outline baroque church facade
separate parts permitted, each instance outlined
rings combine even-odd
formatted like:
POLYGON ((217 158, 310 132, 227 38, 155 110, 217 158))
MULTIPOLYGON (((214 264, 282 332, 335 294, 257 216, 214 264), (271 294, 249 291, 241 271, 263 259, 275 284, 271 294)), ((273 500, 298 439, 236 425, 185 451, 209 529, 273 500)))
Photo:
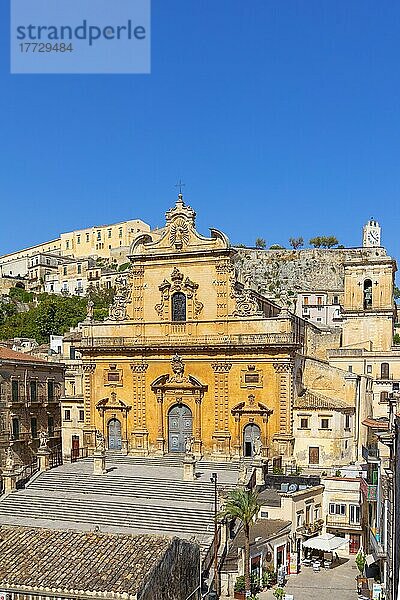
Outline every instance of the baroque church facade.
POLYGON ((255 446, 266 457, 282 456, 288 463, 292 460, 294 444, 293 427, 293 406, 297 383, 301 380, 301 358, 305 341, 304 321, 252 290, 246 289, 238 279, 235 267, 236 250, 232 248, 227 237, 214 228, 208 238, 195 231, 195 210, 186 205, 180 193, 176 205, 166 213, 166 225, 160 234, 144 233, 132 243, 130 254, 131 269, 118 278, 116 295, 107 320, 101 323, 94 322, 90 309, 83 325, 81 349, 83 355, 85 420, 83 445, 95 449, 96 430, 103 434, 108 450, 121 450, 134 455, 163 455, 170 452, 183 452, 188 438, 196 455, 219 459, 253 455, 255 446))

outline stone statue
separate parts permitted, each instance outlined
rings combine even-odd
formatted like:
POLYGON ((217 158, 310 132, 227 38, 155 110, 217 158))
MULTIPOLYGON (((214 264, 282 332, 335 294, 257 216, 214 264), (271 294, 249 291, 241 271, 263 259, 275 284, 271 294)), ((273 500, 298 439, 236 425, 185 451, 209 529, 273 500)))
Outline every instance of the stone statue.
POLYGON ((12 447, 8 447, 6 453, 5 469, 9 471, 12 471, 14 467, 14 454, 12 449, 10 448, 12 447))
POLYGON ((261 457, 262 447, 262 443, 260 438, 258 438, 254 440, 253 445, 253 449, 254 457, 258 458, 261 457))
POLYGON ((192 454, 193 441, 193 437, 189 436, 186 438, 185 445, 185 454, 188 455, 192 454))
POLYGON ((105 446, 104 437, 102 433, 101 432, 97 430, 96 433, 96 449, 102 452, 105 450, 105 446))
POLYGON ((89 298, 87 305, 87 320, 91 322, 92 320, 93 322, 94 314, 94 302, 90 299, 89 298))
POLYGON ((127 304, 129 303, 131 294, 131 289, 126 275, 120 274, 116 277, 115 284, 115 293, 113 301, 109 308, 109 319, 120 321, 125 319, 127 315, 127 304))
POLYGON ((47 432, 45 431, 41 431, 39 434, 40 445, 40 449, 47 449, 48 447, 48 441, 49 437, 47 432))

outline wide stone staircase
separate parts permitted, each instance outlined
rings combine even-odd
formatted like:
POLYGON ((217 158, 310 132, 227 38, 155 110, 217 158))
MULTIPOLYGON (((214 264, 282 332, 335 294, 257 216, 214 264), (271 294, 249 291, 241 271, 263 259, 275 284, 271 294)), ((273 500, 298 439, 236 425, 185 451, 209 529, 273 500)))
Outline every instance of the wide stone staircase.
POLYGON ((25 489, 2 497, 0 504, 0 523, 68 529, 88 530, 99 528, 104 531, 118 532, 171 534, 183 537, 195 537, 204 545, 208 544, 213 533, 214 487, 209 475, 216 471, 221 482, 219 489, 228 489, 236 484, 239 468, 239 463, 218 463, 203 461, 197 462, 198 479, 192 482, 182 481, 182 456, 171 456, 159 458, 142 457, 136 458, 113 454, 107 454, 107 472, 99 477, 92 474, 92 458, 84 459, 76 463, 64 465, 40 474, 29 482, 25 489))

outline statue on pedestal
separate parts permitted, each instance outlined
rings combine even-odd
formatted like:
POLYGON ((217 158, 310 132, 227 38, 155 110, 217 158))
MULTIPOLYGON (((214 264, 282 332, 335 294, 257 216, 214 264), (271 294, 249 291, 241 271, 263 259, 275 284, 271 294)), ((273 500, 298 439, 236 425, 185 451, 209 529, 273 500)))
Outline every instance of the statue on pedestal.
POLYGON ((96 450, 103 452, 105 451, 105 443, 103 434, 99 431, 97 429, 96 434, 96 450))
POLYGON ((48 443, 49 437, 47 432, 45 431, 41 431, 39 434, 40 445, 39 449, 48 449, 48 443))

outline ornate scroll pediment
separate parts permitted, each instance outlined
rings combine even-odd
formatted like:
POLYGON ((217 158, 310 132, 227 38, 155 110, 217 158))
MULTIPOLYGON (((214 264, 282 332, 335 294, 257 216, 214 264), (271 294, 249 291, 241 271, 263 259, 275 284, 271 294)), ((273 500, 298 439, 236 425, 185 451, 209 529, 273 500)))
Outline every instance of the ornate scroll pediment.
POLYGON ((138 237, 132 244, 130 251, 131 256, 147 254, 163 255, 172 253, 174 254, 184 252, 188 250, 205 251, 221 249, 228 249, 230 245, 228 238, 222 233, 215 229, 211 229, 211 237, 206 237, 196 232, 195 223, 196 214, 194 210, 183 201, 183 195, 179 193, 175 206, 166 212, 166 223, 164 228, 151 235, 146 234, 138 237))
POLYGON ((127 315, 127 311, 126 309, 131 297, 131 287, 129 283, 127 275, 120 274, 116 279, 115 284, 116 290, 114 298, 112 303, 109 309, 109 319, 114 320, 120 321, 126 319, 127 315))
POLYGON ((245 402, 243 401, 234 406, 231 410, 232 415, 245 415, 257 414, 262 416, 267 417, 273 413, 273 410, 264 404, 256 400, 254 395, 250 394, 245 402))
POLYGON ((261 309, 258 301, 253 291, 247 288, 243 288, 240 284, 236 284, 230 296, 236 300, 236 307, 233 313, 233 316, 240 317, 259 316, 263 316, 263 313, 261 309))
POLYGON ((175 354, 171 360, 171 369, 173 373, 172 375, 168 374, 164 374, 158 377, 151 385, 152 389, 155 391, 158 389, 174 389, 183 388, 201 391, 202 393, 208 390, 208 386, 203 384, 196 378, 191 375, 184 375, 185 366, 181 356, 175 354))
POLYGON ((117 399, 117 395, 116 392, 111 392, 110 397, 105 398, 99 401, 96 405, 96 409, 101 411, 102 410, 124 410, 128 411, 132 408, 120 399, 117 399))

